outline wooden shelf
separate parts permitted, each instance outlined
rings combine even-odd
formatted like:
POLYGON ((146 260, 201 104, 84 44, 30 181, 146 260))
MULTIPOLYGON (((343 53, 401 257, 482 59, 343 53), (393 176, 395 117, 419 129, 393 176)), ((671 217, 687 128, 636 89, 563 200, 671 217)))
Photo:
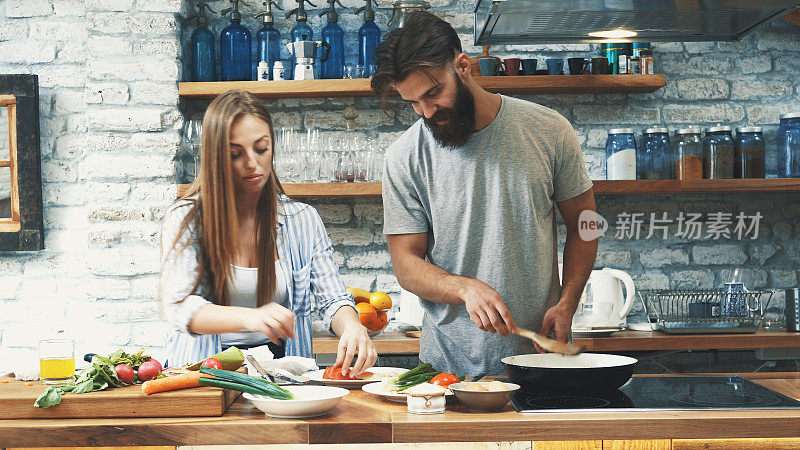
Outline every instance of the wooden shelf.
MULTIPOLYGON (((474 77, 476 81, 486 90, 497 93, 522 95, 529 94, 595 94, 618 93, 645 93, 654 92, 665 85, 665 75, 656 74, 650 75, 562 75, 474 77)), ((232 89, 240 89, 248 91, 261 98, 317 98, 360 97, 375 96, 370 86, 370 79, 334 79, 330 80, 312 80, 216 82, 179 82, 179 95, 185 98, 210 98, 232 89)))
MULTIPOLYGON (((607 195, 619 195, 642 194, 653 195, 676 194, 750 193, 765 193, 800 192, 800 178, 766 179, 693 180, 627 180, 623 181, 605 180, 594 180, 594 194, 607 195)), ((364 183, 283 183, 287 195, 293 198, 336 198, 381 197, 381 182, 366 182, 364 183)), ((178 196, 182 196, 189 185, 178 185, 178 196)))

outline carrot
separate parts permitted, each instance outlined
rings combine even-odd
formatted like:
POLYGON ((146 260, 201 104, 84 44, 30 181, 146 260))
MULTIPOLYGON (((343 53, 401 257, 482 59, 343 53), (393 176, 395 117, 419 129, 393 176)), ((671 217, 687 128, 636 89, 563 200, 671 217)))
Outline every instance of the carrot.
POLYGON ((190 372, 147 381, 142 384, 142 391, 146 394, 151 394, 161 392, 191 388, 200 386, 199 381, 199 377, 208 377, 208 375, 195 371, 190 372))

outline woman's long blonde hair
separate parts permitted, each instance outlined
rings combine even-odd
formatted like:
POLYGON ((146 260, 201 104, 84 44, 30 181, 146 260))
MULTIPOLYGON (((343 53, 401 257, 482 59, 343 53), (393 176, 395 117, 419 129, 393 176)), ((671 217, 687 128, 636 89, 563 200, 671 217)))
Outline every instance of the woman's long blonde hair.
MULTIPOLYGON (((250 93, 242 90, 230 90, 218 96, 208 107, 203 118, 201 161, 200 175, 190 187, 182 199, 193 202, 191 209, 180 225, 179 231, 169 251, 175 251, 179 240, 193 223, 198 231, 195 239, 199 239, 199 272, 191 294, 195 294, 207 273, 210 285, 209 289, 215 304, 226 306, 230 304, 228 286, 232 273, 231 266, 234 262, 240 239, 231 164, 230 138, 232 125, 242 116, 251 115, 267 123, 274 157, 275 145, 275 135, 271 116, 265 106, 250 93)), ((257 285, 257 306, 263 306, 272 298, 276 289, 276 275, 274 257, 276 253, 278 196, 284 192, 273 167, 258 202, 256 214, 256 235, 258 276, 257 285)), ((182 247, 192 244, 187 240, 182 247)))

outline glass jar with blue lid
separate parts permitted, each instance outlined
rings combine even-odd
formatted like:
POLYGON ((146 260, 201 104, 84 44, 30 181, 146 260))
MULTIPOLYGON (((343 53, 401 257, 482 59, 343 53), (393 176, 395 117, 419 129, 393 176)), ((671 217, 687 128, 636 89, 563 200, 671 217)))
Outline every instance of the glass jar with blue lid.
POLYGON ((777 176, 783 178, 800 177, 800 111, 791 113, 780 116, 780 124, 777 133, 777 176))
POLYGON ((637 169, 637 179, 668 179, 672 178, 671 170, 672 166, 671 145, 667 128, 657 127, 652 127, 644 130, 638 149, 636 165, 637 169))
POLYGON ((706 129, 706 133, 703 143, 703 177, 707 179, 726 179, 733 178, 734 168, 734 146, 732 134, 732 128, 728 126, 717 125, 706 129))
POLYGON ((765 178, 765 144, 761 127, 754 127, 737 127, 734 142, 734 178, 765 178))
POLYGON ((628 128, 609 129, 606 145, 606 171, 608 180, 636 180, 636 144, 633 129, 628 128))

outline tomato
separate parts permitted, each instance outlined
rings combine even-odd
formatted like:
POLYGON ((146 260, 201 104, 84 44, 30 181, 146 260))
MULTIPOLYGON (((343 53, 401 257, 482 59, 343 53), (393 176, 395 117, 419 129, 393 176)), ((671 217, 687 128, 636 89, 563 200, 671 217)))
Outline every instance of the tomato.
POLYGON ((460 382, 460 381, 454 374, 448 373, 440 373, 432 378, 430 382, 432 384, 438 385, 445 388, 452 384, 460 382))
MULTIPOLYGON (((337 367, 329 366, 323 374, 323 379, 338 380, 357 380, 361 378, 359 377, 353 376, 351 371, 347 376, 343 375, 341 371, 341 367, 337 367)), ((361 376, 368 376, 373 375, 369 372, 363 372, 361 376)))
POLYGON ((222 365, 220 361, 214 358, 209 358, 205 360, 200 364, 204 367, 216 369, 222 369, 222 365))
POLYGON ((160 371, 159 369, 160 365, 157 361, 152 360, 142 363, 139 367, 137 373, 139 380, 144 381, 155 379, 159 375, 160 371))
POLYGON ((115 366, 115 371, 117 376, 123 383, 128 384, 133 384, 135 378, 135 374, 133 369, 130 365, 124 364, 119 364, 115 366))

